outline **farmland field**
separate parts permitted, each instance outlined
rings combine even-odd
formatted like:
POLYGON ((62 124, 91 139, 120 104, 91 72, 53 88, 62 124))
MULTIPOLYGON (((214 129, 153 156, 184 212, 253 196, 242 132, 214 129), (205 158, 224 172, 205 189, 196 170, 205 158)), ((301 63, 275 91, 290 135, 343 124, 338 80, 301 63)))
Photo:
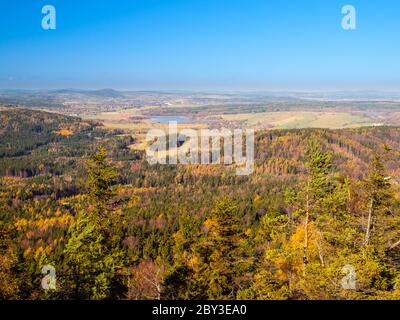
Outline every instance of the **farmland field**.
POLYGON ((303 112, 279 112, 257 113, 238 114, 228 115, 222 115, 222 119, 229 121, 243 121, 247 126, 256 127, 262 127, 280 129, 320 128, 327 128, 334 129, 359 127, 373 125, 371 119, 363 115, 338 112, 303 112))

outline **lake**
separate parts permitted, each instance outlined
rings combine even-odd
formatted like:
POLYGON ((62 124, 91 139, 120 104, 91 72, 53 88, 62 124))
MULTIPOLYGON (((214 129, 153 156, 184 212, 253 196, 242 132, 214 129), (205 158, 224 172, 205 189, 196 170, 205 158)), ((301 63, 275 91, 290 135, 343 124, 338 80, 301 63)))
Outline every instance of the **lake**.
POLYGON ((193 120, 189 118, 180 116, 156 116, 158 117, 153 117, 150 119, 152 122, 161 123, 178 122, 176 123, 189 123, 193 122, 193 120))

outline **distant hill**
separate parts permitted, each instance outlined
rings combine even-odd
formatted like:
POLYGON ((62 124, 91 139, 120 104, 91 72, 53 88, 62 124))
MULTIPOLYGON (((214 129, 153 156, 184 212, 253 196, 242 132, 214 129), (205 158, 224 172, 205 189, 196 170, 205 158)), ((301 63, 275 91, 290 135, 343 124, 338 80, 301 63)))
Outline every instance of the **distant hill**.
POLYGON ((53 90, 49 91, 50 93, 55 94, 78 94, 91 96, 108 97, 122 97, 125 95, 121 92, 113 89, 109 89, 105 88, 107 89, 94 90, 90 90, 70 89, 65 89, 53 90))
POLYGON ((0 111, 0 157, 7 156, 19 156, 28 153, 33 149, 57 140, 63 136, 59 133, 62 129, 66 130, 73 127, 77 129, 81 124, 81 120, 77 118, 39 111, 35 111, 23 109, 10 109, 0 111))
POLYGON ((134 142, 132 137, 118 137, 119 131, 107 130, 97 123, 89 121, 84 121, 79 118, 36 110, 14 108, 0 110, 0 175, 18 175, 23 177, 37 175, 43 167, 47 167, 49 172, 58 173, 63 172, 67 169, 73 172, 76 168, 76 163, 81 161, 93 153, 100 144, 104 145, 116 156, 123 156, 129 153, 127 146, 134 142))
POLYGON ((13 99, 17 101, 35 102, 35 99, 39 98, 48 99, 55 99, 59 95, 82 95, 86 96, 107 97, 124 97, 124 93, 113 89, 108 89, 108 88, 96 90, 86 90, 70 88, 64 88, 66 89, 46 90, 33 90, 11 89, 0 89, 0 101, 5 102, 13 99))
MULTIPOLYGON (((310 140, 317 140, 327 150, 333 154, 335 165, 349 176, 358 177, 364 174, 374 150, 385 144, 394 150, 400 150, 400 127, 367 127, 356 129, 339 129, 335 130, 323 129, 267 130, 261 130, 256 133, 255 142, 256 173, 283 177, 304 171, 304 156, 307 145, 310 140)), ((120 133, 107 130, 92 123, 73 117, 47 112, 23 109, 5 109, 0 112, 0 158, 8 158, 26 156, 37 159, 48 156, 48 150, 53 150, 55 157, 70 155, 78 156, 84 155, 98 143, 106 144, 109 139, 120 133)), ((394 158, 390 163, 390 168, 400 176, 400 166, 394 158)), ((115 149, 115 143, 111 142, 110 147, 115 149)))

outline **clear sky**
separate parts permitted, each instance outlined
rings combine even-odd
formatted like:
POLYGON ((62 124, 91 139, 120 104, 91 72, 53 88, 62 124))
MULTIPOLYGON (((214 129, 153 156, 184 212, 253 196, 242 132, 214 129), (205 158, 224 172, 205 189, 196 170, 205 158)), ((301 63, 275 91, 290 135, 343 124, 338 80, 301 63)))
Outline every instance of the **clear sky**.
POLYGON ((94 88, 137 89, 294 90, 314 90, 361 89, 400 90, 400 1, 395 0, 229 0, 6 0, 0 0, 0 88, 94 88), (347 4, 354 5, 357 11, 357 30, 346 31, 341 28, 341 7, 347 4), (41 7, 47 4, 54 5, 57 11, 57 30, 43 30, 41 26, 41 7))

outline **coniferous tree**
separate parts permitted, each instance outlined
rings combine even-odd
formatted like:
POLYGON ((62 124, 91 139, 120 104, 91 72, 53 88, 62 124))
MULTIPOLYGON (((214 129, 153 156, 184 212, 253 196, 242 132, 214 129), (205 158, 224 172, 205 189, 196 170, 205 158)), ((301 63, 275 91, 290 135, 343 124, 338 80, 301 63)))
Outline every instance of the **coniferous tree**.
POLYGON ((69 230, 70 237, 64 251, 66 272, 72 272, 67 278, 67 284, 70 293, 74 298, 83 299, 101 299, 110 298, 119 291, 122 286, 118 281, 117 273, 123 266, 124 253, 120 246, 120 239, 114 232, 114 226, 119 220, 119 216, 111 210, 110 203, 113 192, 111 186, 116 176, 115 170, 108 163, 105 149, 101 147, 88 163, 88 201, 90 205, 88 209, 79 212, 74 223, 69 230))
POLYGON ((392 178, 386 174, 382 159, 377 153, 374 153, 368 176, 365 182, 366 189, 369 202, 368 207, 368 215, 365 235, 364 244, 366 247, 370 244, 373 233, 379 231, 379 223, 381 218, 390 213, 391 208, 391 203, 393 199, 393 191, 391 187, 390 181, 392 178))
POLYGON ((235 278, 237 270, 237 264, 238 260, 237 251, 240 238, 240 220, 238 219, 236 206, 232 205, 228 199, 225 198, 216 202, 215 206, 211 213, 210 217, 204 222, 205 235, 201 238, 199 244, 194 248, 195 252, 192 264, 194 271, 193 280, 195 285, 193 287, 194 295, 198 295, 198 297, 212 299, 230 299, 235 298, 237 292, 237 288, 235 284, 235 278))

